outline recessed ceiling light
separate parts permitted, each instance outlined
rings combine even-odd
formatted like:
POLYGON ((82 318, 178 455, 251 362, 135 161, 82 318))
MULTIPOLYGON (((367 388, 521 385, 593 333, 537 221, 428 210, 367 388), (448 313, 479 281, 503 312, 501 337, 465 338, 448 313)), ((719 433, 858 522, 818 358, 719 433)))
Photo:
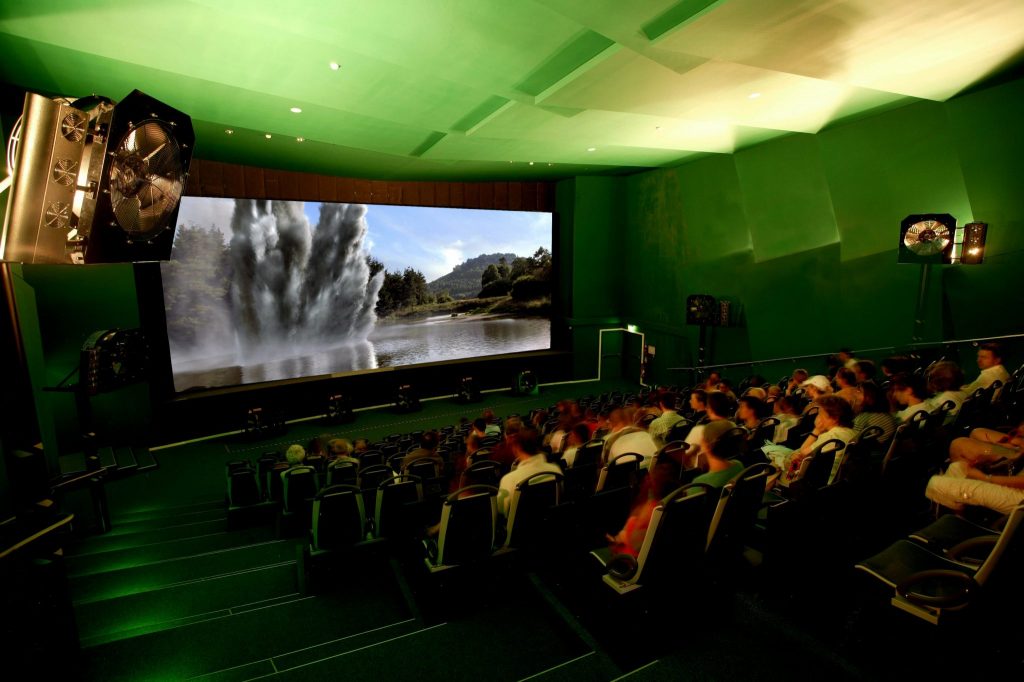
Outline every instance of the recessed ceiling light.
POLYGON ((329 63, 329 66, 331 70, 336 71, 340 69, 340 64, 333 61, 329 63))
POLYGON ((548 163, 547 165, 550 167, 551 166, 553 166, 553 163, 548 163))
POLYGON ((265 133, 265 138, 269 140, 270 139, 272 138, 272 135, 268 133, 266 135, 265 133))
POLYGON ((586 150, 589 152, 593 152, 597 150, 597 148, 595 147, 591 147, 586 150))
POLYGON ((756 99, 760 97, 762 93, 758 92, 754 92, 748 95, 749 100, 750 99, 756 99))
POLYGON ((533 166, 535 162, 531 161, 529 163, 530 166, 533 166))
POLYGON ((232 135, 234 132, 234 130, 232 129, 225 129, 225 133, 228 135, 232 135))
POLYGON ((297 114, 302 112, 302 109, 298 107, 291 107, 290 110, 292 113, 296 113, 297 114))
POLYGON ((303 137, 297 137, 296 140, 297 142, 301 143, 305 141, 305 138, 303 137))

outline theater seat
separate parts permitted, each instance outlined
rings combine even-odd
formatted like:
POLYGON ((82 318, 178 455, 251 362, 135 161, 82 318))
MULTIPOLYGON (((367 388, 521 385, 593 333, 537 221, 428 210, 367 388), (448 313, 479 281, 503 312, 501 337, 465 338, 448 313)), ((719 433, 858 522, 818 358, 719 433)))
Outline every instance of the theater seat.
POLYGON ((534 547, 543 544, 546 539, 548 529, 557 527, 552 522, 553 515, 561 500, 563 477, 560 473, 539 472, 517 483, 509 501, 509 509, 506 524, 506 535, 503 548, 534 547))
POLYGON ((624 453, 612 459, 605 467, 601 468, 596 486, 595 492, 623 487, 634 488, 637 484, 639 470, 644 457, 636 453, 624 453))
POLYGON ((776 471, 775 467, 767 463, 759 463, 747 467, 721 489, 716 507, 709 525, 707 540, 707 552, 709 561, 719 565, 735 560, 739 557, 752 534, 762 506, 768 480, 776 471))
POLYGON ((656 587, 677 583, 683 575, 694 575, 702 569, 711 514, 718 497, 714 489, 703 484, 689 484, 674 491, 661 500, 654 510, 640 550, 636 558, 629 554, 612 554, 608 547, 590 552, 605 568, 604 582, 621 595, 628 594, 645 585, 656 587))
POLYGON ((439 533, 436 540, 431 539, 424 542, 426 553, 425 564, 432 573, 443 571, 458 565, 486 559, 493 553, 498 512, 496 499, 499 489, 493 486, 475 485, 459 489, 447 497, 443 505, 439 533))
POLYGON ((312 554, 316 555, 353 545, 367 539, 366 515, 364 510, 361 492, 356 486, 339 484, 325 488, 319 492, 312 502, 312 523, 309 546, 312 554))
POLYGON ((883 551, 858 563, 856 567, 894 592, 889 602, 895 607, 933 624, 939 624, 947 614, 963 610, 987 595, 997 600, 1000 594, 1010 595, 1018 590, 1017 579, 1024 564, 1024 534, 1020 529, 1024 516, 1024 503, 1012 510, 1000 534, 972 538, 949 550, 942 556, 912 540, 899 540, 883 551), (991 548, 984 560, 976 565, 962 559, 962 555, 984 546, 991 548))
POLYGON ((418 504, 423 498, 421 479, 415 475, 406 474, 383 480, 377 487, 374 515, 374 536, 378 538, 391 538, 408 537, 426 524, 420 522, 421 515, 418 504))
POLYGON ((237 461, 227 463, 227 496, 229 511, 243 507, 251 506, 261 503, 261 493, 257 477, 256 470, 247 462, 237 461))

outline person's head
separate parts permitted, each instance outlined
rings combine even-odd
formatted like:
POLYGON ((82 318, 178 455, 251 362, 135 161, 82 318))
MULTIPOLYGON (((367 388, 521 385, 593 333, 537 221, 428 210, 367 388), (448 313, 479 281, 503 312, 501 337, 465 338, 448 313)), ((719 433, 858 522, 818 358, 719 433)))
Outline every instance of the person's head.
POLYGON ((493 423, 497 420, 495 414, 491 408, 485 408, 480 416, 488 423, 493 423))
POLYGON ((733 388, 732 382, 729 379, 723 378, 717 383, 717 390, 728 393, 732 392, 733 388))
POLYGON ((691 409, 695 411, 705 411, 707 404, 707 392, 702 389, 696 389, 691 391, 689 404, 691 409))
POLYGON ((851 369, 843 367, 838 369, 835 376, 836 383, 839 385, 840 389, 855 386, 858 384, 855 372, 851 369))
POLYGON ((763 400, 752 396, 745 396, 740 398, 737 413, 737 417, 748 426, 755 425, 763 417, 765 410, 765 404, 763 400))
POLYGON ((439 441, 439 435, 437 431, 431 430, 427 430, 422 433, 419 439, 420 447, 426 450, 433 451, 438 447, 439 441))
POLYGON ((567 436, 567 442, 570 447, 577 447, 587 442, 590 438, 590 430, 585 423, 577 423, 570 431, 567 436))
POLYGON ((504 435, 507 440, 512 437, 524 428, 525 424, 520 417, 509 417, 505 422, 504 435))
POLYGON ((721 382, 721 374, 716 370, 711 370, 708 375, 707 379, 706 384, 710 386, 717 386, 717 384, 721 382))
POLYGON ((791 376, 791 383, 798 386, 808 379, 809 375, 808 371, 805 369, 795 369, 791 376))
POLYGON ((360 453, 365 451, 369 449, 369 443, 368 439, 364 438, 356 438, 353 442, 353 446, 354 452, 360 453))
POLYGON ((982 370, 1002 364, 1002 355, 1003 353, 1001 344, 994 342, 986 342, 979 345, 977 353, 977 366, 982 370))
POLYGON ((482 417, 474 420, 472 426, 473 430, 481 434, 485 433, 487 425, 487 421, 482 417))
POLYGON ((612 430, 616 431, 624 427, 630 423, 627 417, 626 410, 623 408, 614 408, 610 413, 608 417, 608 423, 612 430))
POLYGON ((775 401, 773 409, 774 414, 779 415, 783 414, 788 415, 799 416, 801 413, 796 400, 789 396, 781 396, 775 401))
POLYGON ((808 378, 799 385, 804 388, 811 400, 817 400, 821 397, 832 393, 832 385, 828 378, 823 375, 815 375, 808 378))
POLYGON ((330 449, 330 452, 333 457, 347 457, 351 455, 353 448, 351 443, 345 439, 336 438, 329 441, 328 445, 330 449))
POLYGON ((854 364, 853 368, 858 384, 862 384, 867 381, 871 380, 875 376, 876 370, 875 363, 869 360, 859 360, 854 364))
POLYGON ((517 458, 524 458, 538 454, 541 450, 542 438, 539 431, 528 427, 524 427, 514 434, 510 441, 517 458))
POLYGON ((888 357, 882 361, 881 367, 883 374, 887 377, 891 378, 901 373, 909 371, 912 361, 906 356, 899 355, 888 357))
POLYGON ((677 393, 671 392, 665 392, 659 395, 658 402, 662 410, 669 411, 675 411, 678 398, 677 393))
POLYGON ((719 391, 713 391, 707 394, 707 411, 710 417, 718 419, 724 419, 733 412, 732 402, 727 394, 719 391))
POLYGON ((701 450, 706 456, 721 459, 719 452, 721 451, 722 437, 735 427, 731 422, 724 420, 714 420, 704 425, 701 437, 701 450))
POLYGON ((847 401, 837 396, 825 395, 818 399, 817 403, 819 408, 818 414, 815 420, 815 428, 819 431, 826 431, 837 426, 851 427, 853 415, 851 406, 847 401))
POLYGON ((836 356, 839 361, 844 364, 853 359, 853 354, 852 349, 846 347, 840 348, 836 356))
POLYGON ((927 384, 928 390, 934 393, 940 393, 955 390, 961 386, 964 382, 964 373, 955 362, 947 361, 941 361, 934 364, 929 371, 927 377, 927 384))
POLYGON ((318 436, 311 439, 306 449, 309 454, 314 456, 327 454, 324 444, 324 439, 318 436))
POLYGON ((465 449, 466 455, 471 455, 477 451, 480 447, 481 436, 477 433, 472 431, 466 436, 465 443, 465 449))
POLYGON ((294 466, 300 464, 304 461, 306 454, 305 450, 300 444, 294 444, 289 446, 285 453, 285 457, 287 462, 290 466, 294 466))
POLYGON ((900 404, 906 406, 918 404, 924 400, 928 395, 924 379, 921 376, 905 372, 897 375, 892 379, 890 386, 890 390, 895 400, 900 404))
POLYGON ((888 401, 886 397, 885 392, 882 388, 873 382, 867 382, 861 385, 862 395, 861 412, 869 412, 876 413, 888 412, 888 401))
POLYGON ((643 485, 647 487, 647 493, 648 499, 660 500, 668 495, 680 486, 677 471, 670 459, 659 459, 652 464, 646 477, 643 485))
POLYGON ((769 386, 766 392, 767 394, 766 399, 770 399, 774 400, 777 399, 783 395, 783 391, 781 387, 773 384, 769 386))
POLYGON ((749 396, 764 401, 768 397, 768 393, 765 389, 758 386, 753 386, 744 391, 743 396, 745 397, 749 396))

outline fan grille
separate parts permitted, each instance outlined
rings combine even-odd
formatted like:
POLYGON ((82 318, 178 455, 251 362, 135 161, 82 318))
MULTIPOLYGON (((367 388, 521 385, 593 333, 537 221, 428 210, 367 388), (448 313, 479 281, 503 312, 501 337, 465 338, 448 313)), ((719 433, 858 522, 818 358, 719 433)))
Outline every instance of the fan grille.
POLYGON ((168 227, 172 215, 182 194, 185 178, 180 149, 176 140, 160 122, 151 120, 131 127, 118 144, 113 154, 110 173, 111 205, 117 224, 133 239, 151 239, 168 227))
POLYGON ((904 245, 916 255, 924 256, 935 255, 943 252, 951 244, 951 237, 948 227, 942 223, 934 220, 924 220, 911 225, 907 230, 904 237, 904 245))

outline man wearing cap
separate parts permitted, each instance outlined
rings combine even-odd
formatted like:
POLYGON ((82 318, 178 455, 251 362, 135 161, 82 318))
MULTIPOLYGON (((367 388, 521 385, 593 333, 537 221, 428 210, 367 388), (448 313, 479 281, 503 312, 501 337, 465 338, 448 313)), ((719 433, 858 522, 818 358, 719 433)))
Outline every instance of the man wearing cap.
POLYGON ((813 406, 817 404, 819 398, 823 396, 832 394, 832 385, 828 378, 823 375, 814 375, 804 381, 799 385, 806 391, 806 395, 810 398, 810 402, 805 407, 803 411, 805 413, 813 406))

